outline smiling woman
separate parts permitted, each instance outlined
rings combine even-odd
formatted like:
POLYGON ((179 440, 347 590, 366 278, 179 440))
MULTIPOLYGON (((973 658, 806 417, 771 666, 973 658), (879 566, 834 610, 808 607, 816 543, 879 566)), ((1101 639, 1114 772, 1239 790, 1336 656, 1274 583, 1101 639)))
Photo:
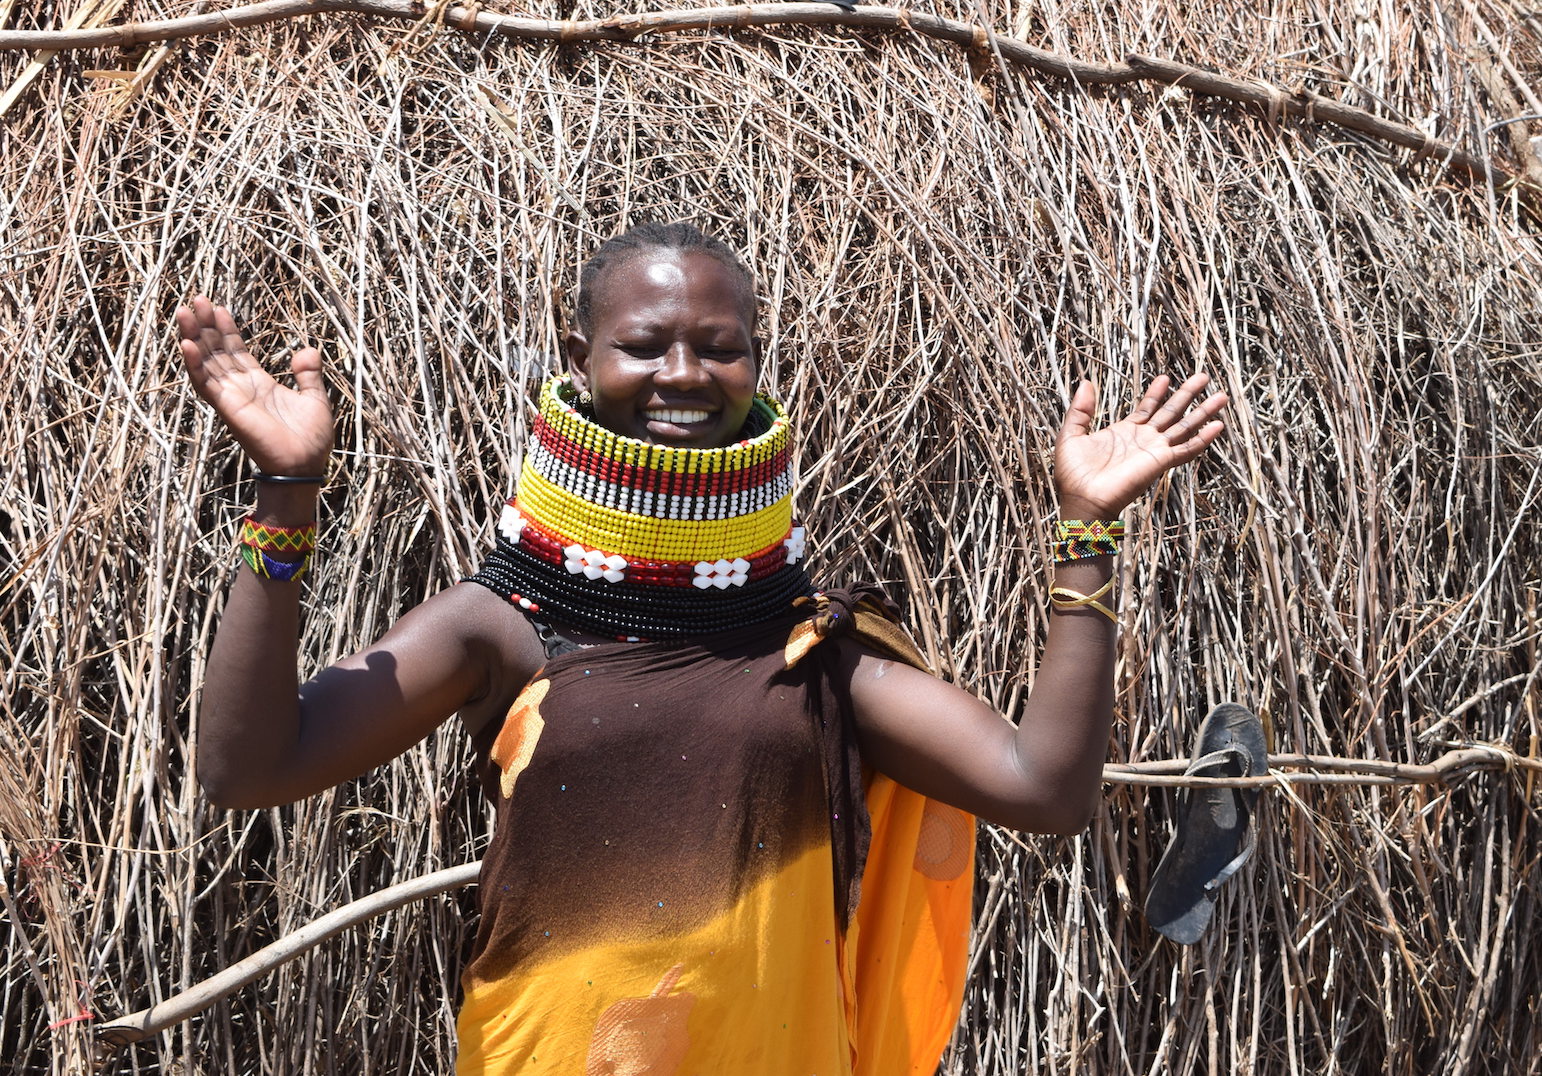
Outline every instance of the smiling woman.
POLYGON ((315 493, 333 438, 316 350, 293 355, 294 390, 278 385, 249 355, 229 313, 200 297, 177 314, 191 383, 228 424, 259 470, 259 499, 241 534, 250 568, 235 584, 209 658, 198 755, 200 779, 216 804, 251 808, 311 795, 394 757, 458 711, 473 740, 484 789, 498 812, 479 887, 481 917, 458 1026, 461 1072, 843 1074, 934 1071, 962 998, 970 904, 973 814, 1025 830, 1072 833, 1088 822, 1111 726, 1115 600, 1110 591, 1122 509, 1169 469, 1197 457, 1220 433, 1224 394, 1200 399, 1208 379, 1154 380, 1130 416, 1094 432, 1095 391, 1085 383, 1074 393, 1054 451, 1061 510, 1054 611, 1032 692, 1016 725, 967 693, 932 676, 875 587, 820 591, 802 568, 807 536, 793 515, 789 469, 795 444, 785 410, 757 390, 754 279, 732 251, 687 225, 643 225, 605 244, 583 270, 565 374, 545 385, 515 497, 500 509, 497 544, 475 575, 412 610, 375 643, 300 684, 295 672, 299 579, 315 545, 315 493))
POLYGON ((592 400, 593 418, 612 431, 648 442, 693 447, 720 447, 736 437, 747 416, 758 377, 760 344, 754 333, 756 309, 752 275, 730 248, 686 224, 642 224, 604 244, 581 269, 575 325, 566 342, 575 386, 592 400))

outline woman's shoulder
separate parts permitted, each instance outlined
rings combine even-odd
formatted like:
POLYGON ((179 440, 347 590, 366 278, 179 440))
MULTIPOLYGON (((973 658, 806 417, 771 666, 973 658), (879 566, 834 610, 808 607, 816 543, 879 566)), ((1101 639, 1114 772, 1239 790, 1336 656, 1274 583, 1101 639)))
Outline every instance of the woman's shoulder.
POLYGON ((531 632, 528 620, 510 603, 488 587, 468 580, 463 580, 431 596, 413 610, 413 616, 424 616, 445 621, 446 627, 468 637, 490 633, 496 634, 511 628, 518 632, 531 632))
POLYGON ((521 611, 486 587, 465 580, 431 596, 408 615, 419 622, 419 629, 443 633, 448 638, 464 648, 468 659, 484 665, 486 691, 461 710, 461 717, 468 730, 474 734, 490 714, 499 713, 542 666, 546 657, 535 628, 521 611))

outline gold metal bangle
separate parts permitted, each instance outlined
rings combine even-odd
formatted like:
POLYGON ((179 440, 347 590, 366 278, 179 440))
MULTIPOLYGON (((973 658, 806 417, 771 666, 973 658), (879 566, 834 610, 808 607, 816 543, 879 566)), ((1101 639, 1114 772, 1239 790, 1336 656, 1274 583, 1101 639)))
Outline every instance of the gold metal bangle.
POLYGON ((1098 600, 1110 592, 1114 583, 1112 575, 1099 589, 1089 595, 1060 586, 1056 586, 1051 589, 1049 597, 1053 607, 1060 610, 1073 610, 1079 608, 1089 608, 1097 611, 1118 625, 1118 615, 1098 600))

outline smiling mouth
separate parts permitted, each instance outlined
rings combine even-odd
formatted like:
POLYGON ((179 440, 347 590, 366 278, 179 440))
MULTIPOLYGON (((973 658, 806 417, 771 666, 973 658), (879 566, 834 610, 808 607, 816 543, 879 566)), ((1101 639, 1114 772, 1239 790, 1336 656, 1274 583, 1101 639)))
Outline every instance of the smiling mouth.
POLYGON ((648 410, 646 414, 649 420, 662 422, 679 426, 687 426, 707 422, 712 416, 712 412, 696 409, 669 408, 648 410))

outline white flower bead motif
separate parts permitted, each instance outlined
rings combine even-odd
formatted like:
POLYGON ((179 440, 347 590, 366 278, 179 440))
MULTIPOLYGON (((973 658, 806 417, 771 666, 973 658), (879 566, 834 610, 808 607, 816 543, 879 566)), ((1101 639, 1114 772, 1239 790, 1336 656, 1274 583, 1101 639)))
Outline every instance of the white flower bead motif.
POLYGON ((804 556, 806 547, 806 529, 801 526, 796 526, 791 529, 789 537, 783 543, 787 551, 786 558, 786 564, 795 564, 804 556))
POLYGON ((604 578, 608 582, 621 582, 624 578, 628 562, 620 556, 613 554, 608 556, 599 550, 589 550, 575 543, 564 548, 565 566, 570 573, 577 574, 581 573, 590 579, 604 578))
POLYGON ((723 559, 714 562, 697 562, 693 585, 700 589, 714 588, 725 589, 730 586, 742 586, 747 582, 750 562, 743 558, 737 558, 731 561, 723 559))
POLYGON ((503 508, 498 525, 499 533, 510 542, 517 543, 527 522, 520 512, 511 504, 506 504, 503 508))

